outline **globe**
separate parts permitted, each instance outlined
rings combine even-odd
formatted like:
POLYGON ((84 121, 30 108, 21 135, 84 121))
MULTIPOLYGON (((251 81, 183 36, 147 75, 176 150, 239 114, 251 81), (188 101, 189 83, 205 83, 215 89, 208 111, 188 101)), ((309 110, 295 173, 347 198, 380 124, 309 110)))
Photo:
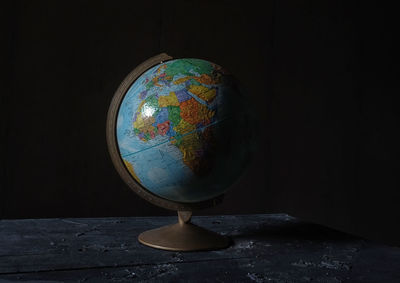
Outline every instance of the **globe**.
POLYGON ((146 61, 134 69, 122 83, 114 96, 110 106, 107 125, 107 140, 113 162, 121 176, 132 189, 147 200, 157 205, 178 211, 179 220, 178 224, 144 232, 139 237, 139 241, 147 245, 159 248, 177 250, 209 249, 211 247, 225 247, 229 242, 222 236, 189 223, 192 210, 200 206, 216 204, 242 173, 248 164, 250 157, 251 124, 249 120, 247 102, 240 85, 235 77, 222 67, 210 61, 196 58, 181 58, 175 59, 165 54, 161 54, 146 61))
POLYGON ((158 64, 145 71, 130 87, 120 105, 117 118, 116 134, 121 158, 132 177, 145 188, 156 195, 169 200, 181 202, 198 202, 212 198, 223 193, 240 173, 246 164, 244 152, 246 147, 242 146, 245 132, 238 124, 244 113, 240 103, 241 95, 238 90, 236 82, 223 68, 211 62, 199 59, 186 58, 172 60, 158 64))

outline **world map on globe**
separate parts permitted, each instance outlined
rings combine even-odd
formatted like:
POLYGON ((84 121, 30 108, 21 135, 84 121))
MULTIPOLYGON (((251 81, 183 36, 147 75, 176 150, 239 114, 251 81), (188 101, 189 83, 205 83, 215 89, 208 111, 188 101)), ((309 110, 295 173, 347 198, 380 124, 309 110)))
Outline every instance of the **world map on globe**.
POLYGON ((169 200, 181 202, 197 202, 217 196, 225 191, 245 165, 245 154, 241 148, 245 132, 239 125, 244 115, 240 109, 240 96, 233 78, 221 67, 208 61, 199 59, 176 59, 161 63, 147 70, 130 86, 121 103, 118 111, 116 133, 120 155, 131 176, 141 185, 156 195, 169 200))

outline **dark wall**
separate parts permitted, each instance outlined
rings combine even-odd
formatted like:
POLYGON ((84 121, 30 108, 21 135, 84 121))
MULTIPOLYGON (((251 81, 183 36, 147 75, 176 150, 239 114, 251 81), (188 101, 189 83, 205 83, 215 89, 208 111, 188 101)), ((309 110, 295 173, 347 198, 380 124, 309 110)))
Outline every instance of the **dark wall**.
MULTIPOLYGON (((183 1, 167 2, 161 1, 92 1, 60 1, 21 1, 13 4, 9 18, 9 40, 10 92, 6 93, 4 109, 6 124, 4 155, 6 159, 1 201, 3 217, 31 217, 141 215, 157 215, 169 212, 149 204, 130 191, 117 174, 109 158, 105 138, 106 115, 110 101, 119 84, 134 67, 150 57, 163 52, 179 57, 195 57, 209 59, 227 68, 249 86, 249 97, 260 100, 260 109, 266 108, 267 94, 271 86, 265 82, 269 70, 265 68, 267 55, 265 51, 270 39, 264 12, 242 7, 241 3, 217 2, 202 3, 183 1)), ((215 208, 215 213, 239 213, 268 211, 264 201, 267 197, 266 182, 264 175, 264 149, 251 166, 254 170, 239 182, 220 207, 215 208)))
POLYGON ((354 1, 322 3, 324 1, 287 3, 276 1, 273 49, 273 87, 270 111, 270 175, 268 188, 272 197, 271 208, 280 209, 348 231, 379 239, 387 239, 400 245, 400 225, 399 144, 399 104, 397 99, 399 92, 398 18, 393 7, 367 1, 354 1))
POLYGON ((259 121, 259 152, 247 172, 226 196, 225 201, 219 206, 198 213, 247 213, 284 212, 364 236, 399 244, 400 234, 396 224, 400 223, 398 180, 398 105, 395 100, 398 93, 398 78, 397 32, 393 7, 354 2, 267 1, 264 6, 234 1, 10 1, 4 16, 6 57, 3 61, 8 71, 1 95, 1 218, 118 216, 122 215, 159 215, 172 213, 149 204, 130 191, 115 171, 108 155, 105 139, 106 114, 112 95, 126 75, 137 65, 148 58, 162 52, 178 57, 197 57, 213 61, 227 68, 238 77, 247 88, 259 121))

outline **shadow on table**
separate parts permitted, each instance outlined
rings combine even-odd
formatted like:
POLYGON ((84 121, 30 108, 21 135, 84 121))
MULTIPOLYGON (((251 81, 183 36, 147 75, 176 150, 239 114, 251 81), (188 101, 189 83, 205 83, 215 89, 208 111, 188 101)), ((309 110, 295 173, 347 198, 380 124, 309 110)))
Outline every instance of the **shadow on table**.
POLYGON ((258 240, 280 240, 278 241, 287 240, 294 240, 318 242, 333 241, 340 241, 359 240, 360 238, 343 232, 316 224, 303 222, 288 222, 279 224, 261 223, 254 225, 245 227, 230 236, 233 241, 244 238, 258 240))

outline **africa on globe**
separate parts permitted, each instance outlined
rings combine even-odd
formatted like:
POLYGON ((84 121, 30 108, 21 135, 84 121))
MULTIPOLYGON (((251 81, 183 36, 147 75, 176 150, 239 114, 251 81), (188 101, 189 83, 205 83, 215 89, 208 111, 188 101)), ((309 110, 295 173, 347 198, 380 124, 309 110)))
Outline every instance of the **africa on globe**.
POLYGON ((246 102, 236 79, 220 66, 206 60, 190 58, 163 61, 143 71, 129 87, 121 100, 116 117, 115 134, 120 157, 125 167, 136 182, 154 195, 170 201, 184 203, 196 203, 216 197, 222 194, 236 181, 247 165, 249 158, 248 142, 249 138, 249 123, 247 117, 246 102))

